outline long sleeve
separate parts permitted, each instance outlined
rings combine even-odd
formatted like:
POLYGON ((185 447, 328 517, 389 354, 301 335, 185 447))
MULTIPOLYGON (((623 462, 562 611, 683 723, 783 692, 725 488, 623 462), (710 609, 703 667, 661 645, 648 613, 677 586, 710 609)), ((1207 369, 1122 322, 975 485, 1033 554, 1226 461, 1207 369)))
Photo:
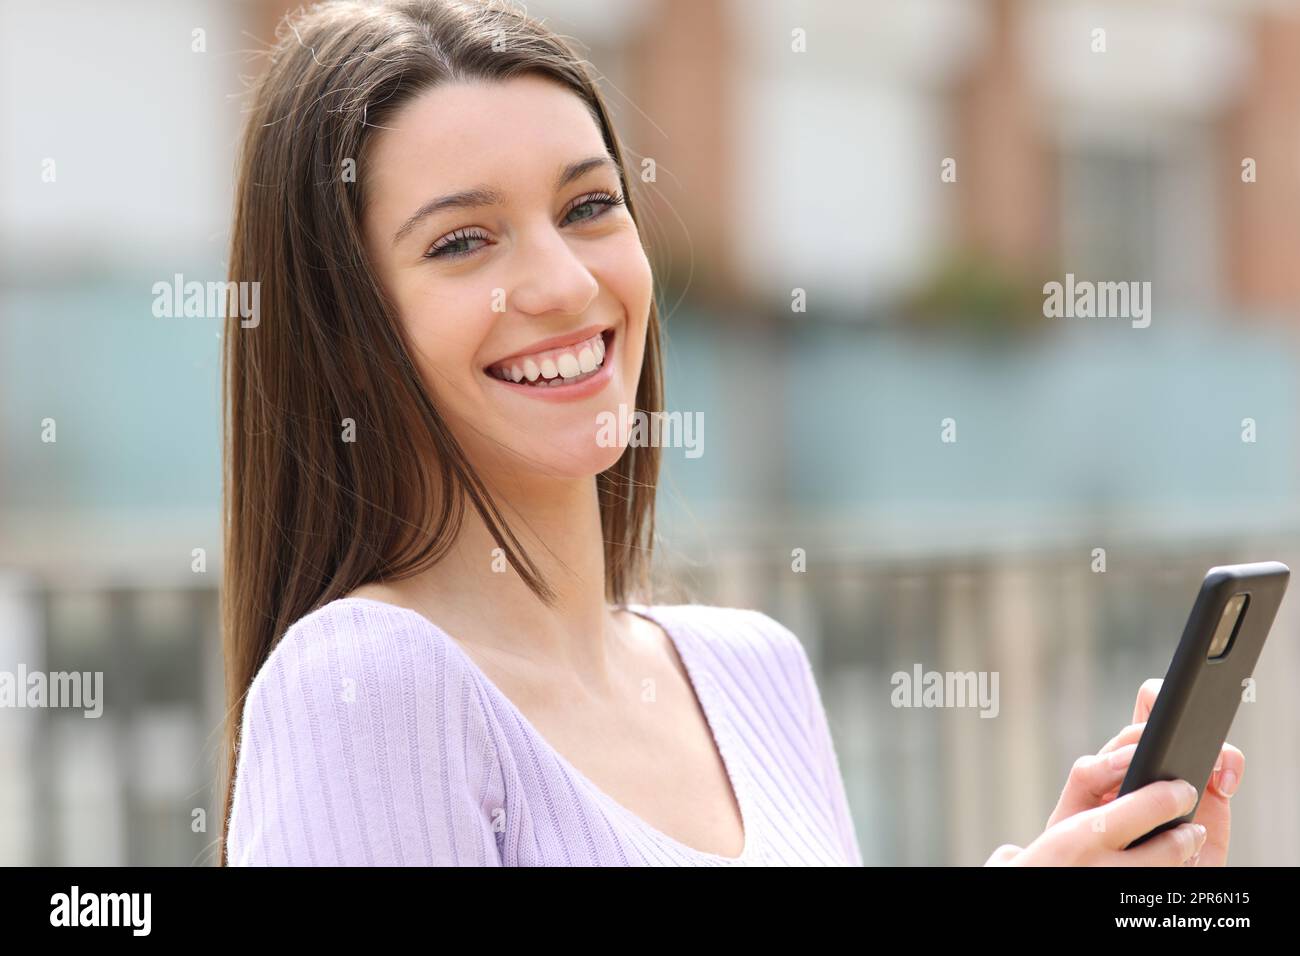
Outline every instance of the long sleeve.
POLYGON ((228 840, 230 865, 501 865, 499 846, 503 801, 496 752, 477 687, 445 645, 390 615, 375 614, 362 604, 310 614, 291 627, 258 672, 248 691, 242 720, 228 840))

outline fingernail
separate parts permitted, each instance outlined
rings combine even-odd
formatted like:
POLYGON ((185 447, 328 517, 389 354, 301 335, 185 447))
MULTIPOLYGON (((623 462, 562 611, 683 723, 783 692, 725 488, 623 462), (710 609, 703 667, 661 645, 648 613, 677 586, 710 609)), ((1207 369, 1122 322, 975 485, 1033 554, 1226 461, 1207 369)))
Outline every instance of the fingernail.
POLYGON ((1137 744, 1131 744, 1113 751, 1108 758, 1108 764, 1111 769, 1119 769, 1128 766, 1131 762, 1136 749, 1137 744))
POLYGON ((1189 812, 1196 804, 1199 794, 1195 786, 1186 781, 1182 781, 1185 788, 1185 794, 1184 805, 1189 812))
POLYGON ((1198 855, 1200 847, 1204 844, 1207 835, 1207 829, 1204 825, 1198 824, 1193 824, 1197 833, 1197 838, 1196 845, 1198 849, 1198 855))
POLYGON ((1219 785, 1220 791, 1225 795, 1230 796, 1234 793, 1238 783, 1238 779, 1236 773, 1230 769, 1224 771, 1221 775, 1219 785))

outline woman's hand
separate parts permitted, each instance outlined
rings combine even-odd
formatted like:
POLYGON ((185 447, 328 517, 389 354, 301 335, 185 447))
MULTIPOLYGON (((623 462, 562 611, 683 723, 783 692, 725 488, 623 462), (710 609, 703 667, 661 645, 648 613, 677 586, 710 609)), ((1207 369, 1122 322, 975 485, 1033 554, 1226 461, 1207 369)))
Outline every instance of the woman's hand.
POLYGON ((1180 781, 1161 781, 1117 798, 1117 794, 1163 681, 1151 678, 1139 690, 1132 721, 1094 756, 1081 757, 1075 764, 1043 834, 1026 848, 1006 844, 995 851, 985 865, 1225 865, 1230 833, 1230 798, 1244 774, 1244 755, 1229 743, 1224 745, 1193 822, 1168 830, 1131 851, 1122 848, 1156 826, 1187 813, 1196 798, 1180 781))

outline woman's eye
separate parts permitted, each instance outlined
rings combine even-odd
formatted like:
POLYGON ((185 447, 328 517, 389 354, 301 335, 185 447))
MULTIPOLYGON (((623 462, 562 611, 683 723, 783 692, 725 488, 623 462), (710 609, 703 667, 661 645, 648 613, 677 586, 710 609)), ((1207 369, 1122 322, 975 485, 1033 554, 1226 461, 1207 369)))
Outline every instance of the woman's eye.
POLYGON ((476 241, 487 241, 487 237, 475 234, 458 231, 435 244, 424 254, 426 258, 456 258, 473 253, 473 249, 456 248, 461 244, 476 241))
POLYGON ((585 209, 592 209, 596 207, 604 207, 600 212, 590 212, 578 217, 577 221, 595 218, 606 213, 611 207, 623 204, 624 198, 620 195, 616 196, 605 192, 601 192, 584 198, 576 205, 570 209, 569 215, 585 209))
MULTIPOLYGON (((623 204, 625 200, 623 196, 600 192, 584 198, 570 209, 564 218, 569 222, 580 222, 598 218, 608 212, 611 207, 623 204), (581 213, 575 218, 571 218, 576 213, 581 213)), ((432 245, 424 254, 424 258, 458 258, 470 255, 475 252, 476 248, 465 248, 463 244, 477 241, 488 242, 488 237, 470 232, 458 231, 432 245)))

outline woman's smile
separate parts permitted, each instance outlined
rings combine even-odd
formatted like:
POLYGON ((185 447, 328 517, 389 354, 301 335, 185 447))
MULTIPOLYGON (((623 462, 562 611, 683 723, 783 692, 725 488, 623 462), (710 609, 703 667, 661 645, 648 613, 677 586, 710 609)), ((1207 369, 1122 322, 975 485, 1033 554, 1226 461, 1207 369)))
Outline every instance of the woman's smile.
POLYGON ((494 363, 484 370, 489 378, 515 392, 546 400, 569 400, 583 398, 598 393, 612 377, 616 358, 612 351, 615 334, 614 328, 607 328, 590 335, 583 333, 565 337, 571 341, 567 344, 532 350, 494 363))

